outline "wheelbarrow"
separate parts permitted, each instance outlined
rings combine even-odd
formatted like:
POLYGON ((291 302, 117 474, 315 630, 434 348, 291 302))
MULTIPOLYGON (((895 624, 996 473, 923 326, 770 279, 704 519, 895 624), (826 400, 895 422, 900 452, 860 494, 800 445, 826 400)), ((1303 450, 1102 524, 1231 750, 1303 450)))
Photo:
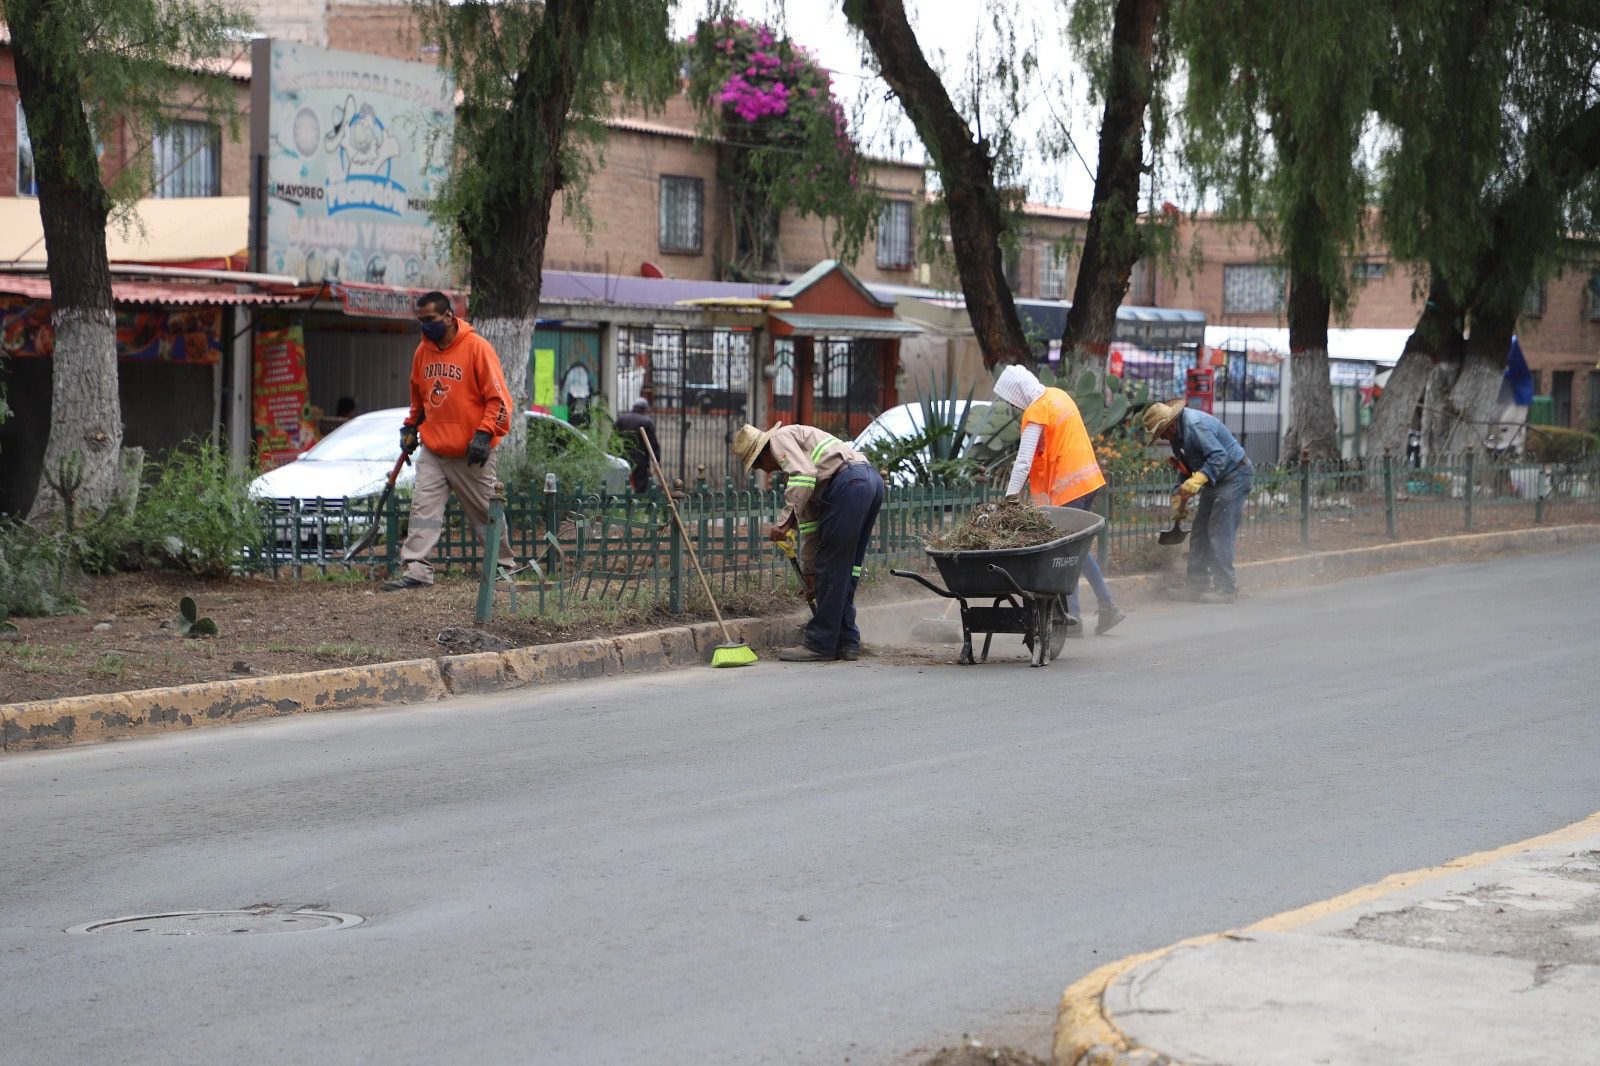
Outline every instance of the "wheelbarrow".
POLYGON ((891 569, 893 575, 917 582, 939 596, 960 602, 963 640, 959 661, 964 666, 987 660, 995 633, 1021 634, 1031 653, 1031 666, 1042 667, 1059 655, 1072 627, 1082 624, 1067 614, 1067 599, 1077 585, 1085 558, 1104 523, 1104 518, 1083 510, 1061 507, 1044 507, 1039 510, 1063 533, 1059 538, 1033 547, 988 550, 950 551, 926 548, 946 587, 941 587, 918 573, 891 569), (974 655, 973 636, 982 635, 981 653, 974 655), (972 605, 969 600, 992 600, 992 605, 972 605))

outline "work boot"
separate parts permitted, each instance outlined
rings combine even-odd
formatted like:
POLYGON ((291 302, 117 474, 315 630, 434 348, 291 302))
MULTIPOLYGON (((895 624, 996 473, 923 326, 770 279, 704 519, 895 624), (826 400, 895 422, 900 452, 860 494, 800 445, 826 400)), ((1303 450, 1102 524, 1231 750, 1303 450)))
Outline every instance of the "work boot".
POLYGON ((835 656, 836 661, 856 662, 860 656, 860 647, 841 647, 836 651, 835 656))
POLYGON ((407 575, 403 575, 384 582, 381 588, 385 591, 395 591, 426 587, 431 584, 407 575))
POLYGON ((1102 635, 1108 632, 1127 617, 1125 613, 1113 604, 1099 609, 1097 616, 1097 622, 1095 631, 1097 635, 1102 635))
POLYGON ((805 645, 800 645, 781 649, 778 656, 779 660, 785 662, 815 662, 830 661, 834 658, 833 654, 819 652, 805 645))
POLYGON ((1237 591, 1209 591, 1202 594, 1199 598, 1199 602, 1210 604, 1234 604, 1237 599, 1237 591))
POLYGON ((1200 602, 1204 593, 1202 589, 1188 586, 1173 588, 1169 588, 1165 590, 1166 599, 1182 602, 1196 603, 1200 602))

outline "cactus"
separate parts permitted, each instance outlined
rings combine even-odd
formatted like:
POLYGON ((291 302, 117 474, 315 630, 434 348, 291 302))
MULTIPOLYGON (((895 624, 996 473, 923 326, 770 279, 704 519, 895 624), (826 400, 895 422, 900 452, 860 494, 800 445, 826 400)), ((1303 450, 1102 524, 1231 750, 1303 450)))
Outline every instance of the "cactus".
POLYGON ((199 616, 197 605, 192 597, 184 596, 180 602, 179 632, 186 637, 215 636, 219 635, 219 629, 212 618, 199 616))

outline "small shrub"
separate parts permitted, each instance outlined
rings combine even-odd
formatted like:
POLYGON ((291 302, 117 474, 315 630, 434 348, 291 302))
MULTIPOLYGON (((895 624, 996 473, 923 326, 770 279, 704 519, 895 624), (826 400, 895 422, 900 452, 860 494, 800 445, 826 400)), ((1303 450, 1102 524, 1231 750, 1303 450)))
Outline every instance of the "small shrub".
POLYGON ((170 454, 155 467, 155 476, 141 497, 130 524, 138 555, 146 565, 175 569, 201 576, 227 576, 244 547, 258 545, 262 534, 260 513, 248 494, 249 476, 232 472, 227 454, 209 441, 198 441, 170 454))
POLYGON ((622 442, 609 416, 598 404, 590 409, 589 426, 576 432, 553 420, 540 418, 529 419, 524 452, 520 455, 502 455, 496 465, 496 476, 513 492, 513 486, 533 486, 536 492, 542 491, 546 474, 555 473, 563 493, 574 492, 581 486, 586 492, 603 492, 611 466, 606 456, 622 454, 622 442))
POLYGON ((71 551, 61 537, 39 532, 24 522, 0 521, 0 607, 9 616, 40 616, 73 613, 81 609, 71 591, 70 580, 76 573, 71 564, 71 551))
POLYGON ((1576 430, 1550 426, 1529 426, 1524 450, 1527 458, 1534 462, 1547 463, 1569 463, 1600 452, 1600 436, 1576 430))

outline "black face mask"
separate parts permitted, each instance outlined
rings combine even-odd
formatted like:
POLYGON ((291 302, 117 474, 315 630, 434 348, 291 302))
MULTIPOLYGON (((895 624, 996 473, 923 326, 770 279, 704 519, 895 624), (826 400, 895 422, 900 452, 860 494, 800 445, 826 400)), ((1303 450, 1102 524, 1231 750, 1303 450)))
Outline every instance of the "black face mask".
POLYGON ((449 324, 447 320, 441 319, 436 319, 430 321, 420 322, 419 327, 424 337, 430 341, 436 344, 443 340, 447 332, 449 324))

